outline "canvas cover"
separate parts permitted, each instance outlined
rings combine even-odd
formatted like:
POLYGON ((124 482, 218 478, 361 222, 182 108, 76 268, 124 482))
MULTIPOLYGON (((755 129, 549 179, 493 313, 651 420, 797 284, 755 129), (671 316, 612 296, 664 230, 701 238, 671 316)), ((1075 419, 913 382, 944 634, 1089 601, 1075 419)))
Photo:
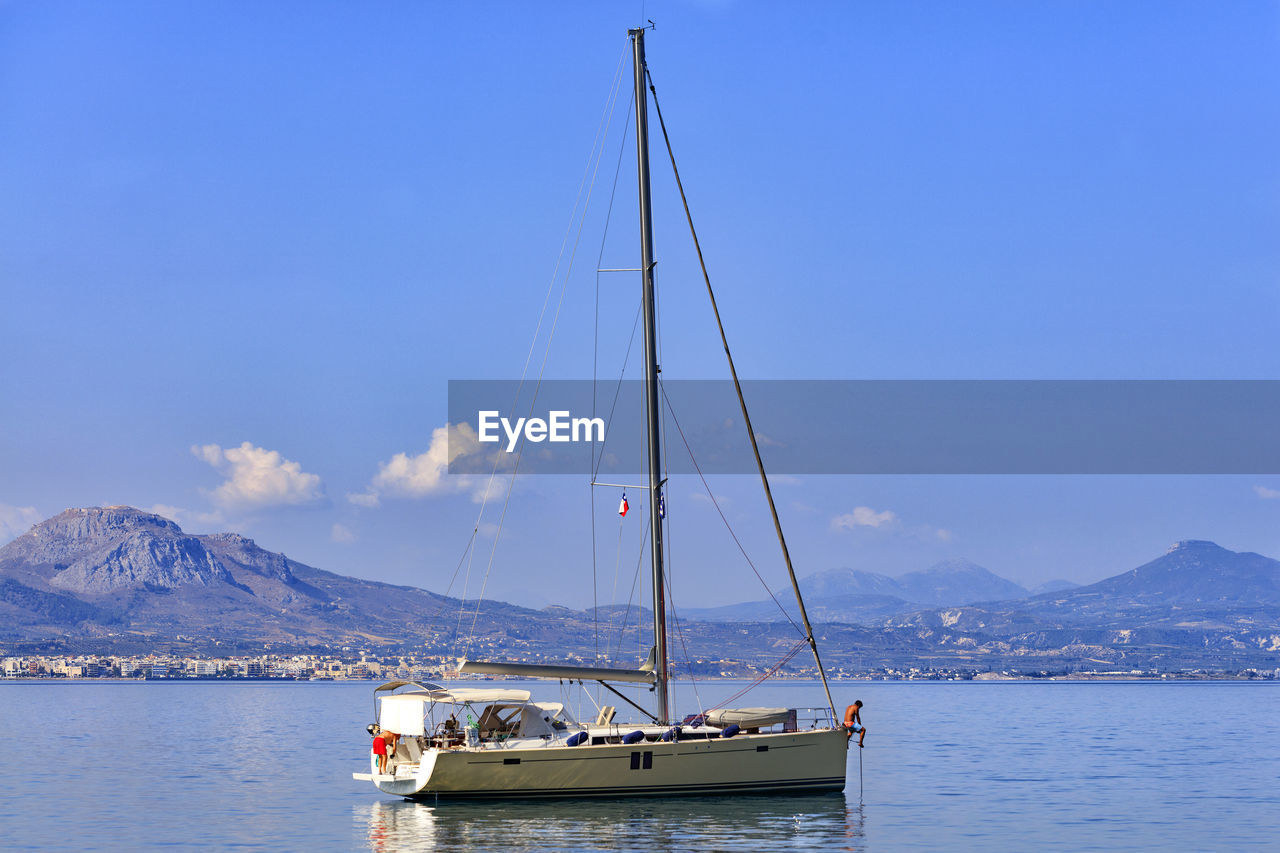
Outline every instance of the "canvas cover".
POLYGON ((712 709, 705 714, 706 722, 712 726, 723 727, 736 724, 742 728, 758 728, 787 722, 790 714, 789 709, 785 708, 774 708, 757 707, 737 709, 712 709))

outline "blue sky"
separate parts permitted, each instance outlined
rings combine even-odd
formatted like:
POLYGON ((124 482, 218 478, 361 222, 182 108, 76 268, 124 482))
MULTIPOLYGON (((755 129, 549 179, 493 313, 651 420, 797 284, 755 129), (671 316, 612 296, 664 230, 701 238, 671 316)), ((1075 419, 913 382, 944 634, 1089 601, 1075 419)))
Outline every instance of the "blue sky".
MULTIPOLYGON (((66 507, 121 503, 164 510, 193 532, 234 529, 304 562, 334 571, 443 590, 462 553, 478 511, 473 489, 435 477, 432 436, 445 422, 447 380, 519 376, 607 96, 641 4, 72 3, 0 5, 0 485, 0 539, 66 507)), ((740 368, 751 378, 1280 378, 1280 7, 1273 3, 648 3, 649 58, 740 368)), ((1280 557, 1280 477, 805 477, 777 487, 800 573, 845 565, 896 574, 962 555, 1026 585, 1057 577, 1090 582, 1153 558, 1177 538, 1203 538, 1280 557)), ((518 485, 494 559, 488 595, 533 604, 591 602, 588 494, 575 479, 541 477, 518 485)), ((655 160, 655 217, 666 376, 724 377, 723 361, 667 170, 655 160)), ((695 481, 674 483, 670 499, 676 600, 694 605, 760 597, 695 481)), ((547 369, 550 376, 590 378, 595 263, 620 127, 613 127, 547 369)), ((783 581, 758 490, 748 477, 719 477, 713 486, 756 562, 777 585, 783 581)), ((601 362, 615 373, 634 313, 634 281, 606 278, 601 362)), ((614 494, 599 494, 599 588, 638 553, 637 523, 618 536, 614 494)), ((635 218, 629 147, 603 259, 606 266, 634 266, 635 218)), ((490 558, 483 536, 472 584, 490 558)))

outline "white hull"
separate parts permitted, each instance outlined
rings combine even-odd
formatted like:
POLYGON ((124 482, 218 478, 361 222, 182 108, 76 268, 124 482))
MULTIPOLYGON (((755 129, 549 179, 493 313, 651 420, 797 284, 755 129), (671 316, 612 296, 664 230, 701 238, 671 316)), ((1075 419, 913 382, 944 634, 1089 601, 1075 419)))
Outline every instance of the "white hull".
POLYGON ((559 745, 526 748, 425 750, 418 763, 395 766, 396 775, 353 774, 358 778, 373 781, 382 792, 406 797, 439 799, 645 796, 682 794, 836 792, 844 789, 848 741, 844 732, 835 728, 794 732, 742 735, 731 738, 568 747, 559 745))

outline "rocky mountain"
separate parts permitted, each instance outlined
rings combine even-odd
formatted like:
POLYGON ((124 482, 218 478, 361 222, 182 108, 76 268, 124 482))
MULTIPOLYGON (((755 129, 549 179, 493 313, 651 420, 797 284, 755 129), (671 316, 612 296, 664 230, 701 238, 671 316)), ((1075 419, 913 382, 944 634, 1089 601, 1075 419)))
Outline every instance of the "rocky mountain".
MULTIPOLYGON (((139 639, 180 635, 213 642, 260 641, 311 644, 400 642, 406 636, 435 636, 441 633, 439 614, 458 612, 462 602, 419 589, 367 581, 327 572, 263 549, 251 539, 232 533, 197 536, 186 534, 171 520, 129 507, 70 509, 42 522, 0 550, 0 637, 11 641, 55 637, 139 639)), ((483 608, 476 628, 484 632, 531 631, 545 619, 541 612, 493 601, 483 608)))
POLYGON ((189 584, 227 583, 232 580, 226 569, 193 538, 184 536, 176 524, 159 516, 143 514, 130 508, 110 507, 98 511, 68 510, 44 522, 0 550, 0 565, 13 580, 74 594, 101 595, 136 588, 170 589, 189 584))
MULTIPOLYGON (((932 606, 950 606, 1025 597, 1030 591, 966 559, 940 562, 926 570, 908 573, 896 578, 881 574, 848 568, 837 568, 810 575, 799 582, 811 620, 860 624, 872 624, 892 615, 920 610, 932 606)), ((712 621, 775 620, 783 618, 778 603, 767 599, 711 608, 696 608, 685 611, 689 617, 712 621)), ((774 596, 792 618, 797 618, 794 597, 790 589, 776 591, 774 596)))

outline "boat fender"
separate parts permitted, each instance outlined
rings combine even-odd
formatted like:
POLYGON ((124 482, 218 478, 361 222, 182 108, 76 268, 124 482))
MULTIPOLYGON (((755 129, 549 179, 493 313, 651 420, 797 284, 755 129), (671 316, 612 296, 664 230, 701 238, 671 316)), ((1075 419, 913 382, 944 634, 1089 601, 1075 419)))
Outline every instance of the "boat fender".
POLYGON ((675 726, 662 735, 661 740, 665 742, 678 742, 682 732, 680 726, 675 726))
POLYGON ((572 747, 577 746, 587 741, 588 737, 588 732, 579 732, 567 739, 566 744, 567 746, 572 747))
POLYGON ((637 730, 629 733, 623 737, 622 742, 629 745, 634 744, 644 739, 644 735, 642 731, 637 730))
POLYGON ((735 724, 732 724, 721 731, 721 738, 730 738, 739 733, 741 729, 739 725, 735 724))

